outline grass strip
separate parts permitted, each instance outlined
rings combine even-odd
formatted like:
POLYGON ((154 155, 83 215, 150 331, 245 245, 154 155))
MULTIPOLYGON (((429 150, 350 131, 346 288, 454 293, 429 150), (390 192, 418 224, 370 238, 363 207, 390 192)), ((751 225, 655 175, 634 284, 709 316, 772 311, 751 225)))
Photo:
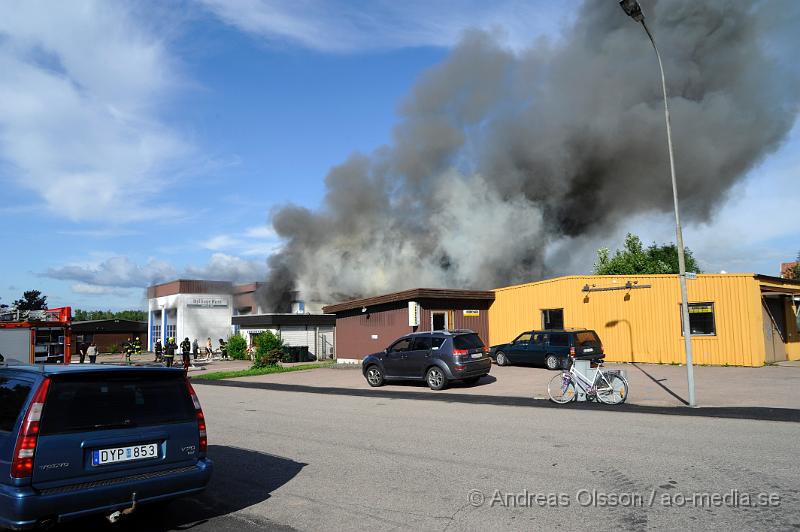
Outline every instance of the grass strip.
POLYGON ((243 370, 227 371, 205 372, 191 375, 192 379, 211 380, 217 380, 271 374, 307 370, 332 366, 334 362, 320 362, 316 363, 302 364, 294 366, 272 366, 261 368, 243 370))

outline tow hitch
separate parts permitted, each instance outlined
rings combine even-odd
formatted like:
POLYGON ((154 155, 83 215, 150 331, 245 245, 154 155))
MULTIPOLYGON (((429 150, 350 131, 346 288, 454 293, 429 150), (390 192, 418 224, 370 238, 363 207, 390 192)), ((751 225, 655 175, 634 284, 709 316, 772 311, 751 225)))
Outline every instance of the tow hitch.
POLYGON ((117 522, 122 516, 131 514, 136 508, 137 503, 136 500, 136 492, 133 492, 131 498, 131 506, 122 510, 118 510, 106 516, 107 520, 112 524, 117 522))

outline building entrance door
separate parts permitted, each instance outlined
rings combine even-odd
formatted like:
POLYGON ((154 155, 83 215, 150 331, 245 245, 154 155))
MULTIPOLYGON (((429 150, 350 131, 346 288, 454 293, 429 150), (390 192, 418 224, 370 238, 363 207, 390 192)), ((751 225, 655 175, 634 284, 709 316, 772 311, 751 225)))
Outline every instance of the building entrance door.
POLYGON ((431 313, 431 330, 433 331, 448 330, 448 316, 446 311, 435 311, 431 313))

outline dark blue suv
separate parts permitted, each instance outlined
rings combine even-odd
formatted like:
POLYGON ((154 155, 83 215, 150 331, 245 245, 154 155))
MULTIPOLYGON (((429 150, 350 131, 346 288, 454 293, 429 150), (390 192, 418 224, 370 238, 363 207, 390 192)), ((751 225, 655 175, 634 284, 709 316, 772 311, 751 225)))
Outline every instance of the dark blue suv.
POLYGON ((84 365, 62 366, 0 365, 0 527, 19 529, 43 526, 86 515, 103 513, 113 521, 122 514, 129 513, 138 505, 166 500, 203 491, 210 479, 213 463, 206 457, 207 443, 205 420, 198 400, 182 370, 162 367, 139 367, 84 365))
POLYGON ((456 330, 413 333, 396 340, 384 351, 367 356, 362 362, 362 371, 368 383, 374 387, 383 385, 386 380, 425 380, 432 390, 442 390, 452 381, 461 381, 467 384, 475 384, 483 376, 489 374, 491 367, 491 360, 488 355, 488 349, 477 334, 470 330, 456 330))
POLYGON ((552 329, 548 330, 535 330, 523 332, 510 343, 492 346, 490 352, 491 357, 500 367, 514 363, 542 365, 549 369, 554 370, 568 367, 567 361, 570 356, 586 359, 599 360, 605 357, 602 343, 595 331, 587 329, 552 329))

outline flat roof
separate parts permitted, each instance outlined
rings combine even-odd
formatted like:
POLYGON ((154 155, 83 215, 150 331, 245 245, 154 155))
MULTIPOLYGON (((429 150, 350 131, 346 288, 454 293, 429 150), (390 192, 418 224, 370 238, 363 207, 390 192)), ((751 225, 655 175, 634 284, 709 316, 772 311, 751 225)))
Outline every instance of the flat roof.
POLYGON ((261 314, 234 316, 232 318, 232 324, 242 327, 259 327, 282 326, 335 326, 336 318, 334 314, 302 314, 280 313, 273 313, 271 314, 261 314))
POLYGON ((119 319, 105 319, 103 320, 92 320, 72 322, 72 328, 73 332, 107 332, 111 333, 116 332, 147 332, 147 321, 142 321, 119 319))
POLYGON ((323 307, 323 312, 328 313, 335 313, 362 307, 367 307, 389 303, 418 300, 416 299, 448 299, 486 301, 493 301, 495 297, 494 291, 485 291, 454 289, 442 289, 416 288, 407 290, 373 297, 353 300, 323 307))

